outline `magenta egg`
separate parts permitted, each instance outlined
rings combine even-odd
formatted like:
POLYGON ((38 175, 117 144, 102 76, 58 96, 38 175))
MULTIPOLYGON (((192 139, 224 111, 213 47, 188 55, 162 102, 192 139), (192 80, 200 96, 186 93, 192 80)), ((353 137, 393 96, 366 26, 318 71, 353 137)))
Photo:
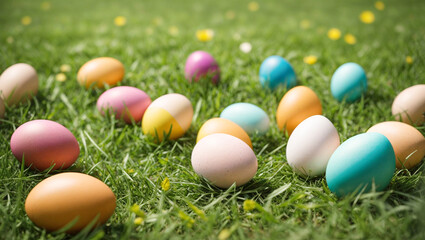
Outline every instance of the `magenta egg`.
POLYGON ((128 86, 118 86, 110 89, 104 92, 98 99, 97 104, 97 108, 103 116, 107 112, 115 114, 115 119, 123 119, 127 123, 131 123, 132 119, 136 122, 141 121, 146 110, 151 103, 150 97, 143 91, 137 88, 128 86))
POLYGON ((196 83, 200 79, 205 77, 210 78, 213 83, 216 84, 220 81, 220 70, 218 65, 216 61, 213 56, 208 53, 204 51, 196 51, 189 55, 186 61, 185 68, 185 75, 186 79, 190 82, 195 81, 196 83))
POLYGON ((25 161, 25 166, 42 171, 52 167, 53 170, 58 169, 65 169, 71 166, 75 162, 79 155, 80 151, 78 142, 72 133, 64 126, 56 122, 48 120, 33 120, 23 124, 15 130, 11 137, 10 144, 12 153, 20 162, 25 161))

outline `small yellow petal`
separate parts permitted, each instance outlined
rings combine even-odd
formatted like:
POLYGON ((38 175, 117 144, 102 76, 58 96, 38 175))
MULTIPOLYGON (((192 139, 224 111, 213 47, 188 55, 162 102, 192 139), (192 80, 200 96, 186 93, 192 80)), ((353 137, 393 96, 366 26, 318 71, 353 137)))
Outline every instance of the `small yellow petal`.
POLYGON ((230 230, 226 228, 224 229, 219 233, 218 238, 220 240, 225 240, 229 238, 231 234, 230 230))
POLYGON ((248 5, 248 9, 253 12, 258 11, 259 9, 259 4, 257 2, 253 1, 254 2, 250 2, 248 5))
POLYGON ((411 56, 407 56, 405 60, 407 64, 412 64, 413 62, 413 58, 411 56))
POLYGON ((370 24, 374 22, 375 18, 374 14, 370 11, 363 11, 360 15, 359 17, 362 22, 368 24, 370 24))
POLYGON ((304 63, 311 65, 315 64, 317 62, 318 58, 316 56, 312 55, 304 57, 304 60, 303 58, 304 63))
POLYGON ((179 33, 179 29, 175 26, 171 26, 169 29, 169 34, 173 36, 177 36, 179 33))
POLYGON ((196 33, 196 35, 198 39, 199 40, 203 42, 211 41, 214 36, 214 31, 210 29, 204 29, 202 30, 198 30, 196 33))
POLYGON ((61 73, 62 72, 69 72, 71 70, 71 66, 67 64, 64 64, 60 66, 61 73))
POLYGON ((375 7, 376 9, 381 11, 384 10, 385 6, 385 5, 382 1, 378 1, 376 2, 375 3, 375 7))
POLYGON ((356 43, 356 39, 354 35, 350 34, 346 34, 344 37, 344 41, 348 44, 353 45, 356 43))
POLYGON ((133 169, 129 169, 128 168, 127 173, 131 174, 135 172, 135 170, 133 169))
POLYGON ((331 28, 328 32, 328 37, 332 40, 337 40, 341 37, 341 33, 339 29, 335 28, 331 28))
POLYGON ((7 36, 6 42, 10 44, 12 44, 14 42, 14 38, 10 36, 8 38, 7 36))
POLYGON ((161 183, 161 187, 163 191, 168 191, 170 188, 170 181, 168 177, 166 177, 161 183))
POLYGON ((155 17, 152 22, 153 22, 154 25, 157 26, 161 25, 163 21, 162 22, 162 18, 158 17, 155 17))
POLYGON ((146 31, 145 29, 147 35, 152 35, 154 31, 153 28, 149 27, 147 29, 146 27, 146 31))
POLYGON ((115 16, 114 23, 115 25, 120 27, 125 25, 127 20, 126 19, 125 17, 121 16, 117 16, 116 18, 115 16))
POLYGON ((50 10, 51 6, 51 3, 46 1, 44 2, 42 2, 41 5, 41 9, 45 11, 46 11, 50 10))
POLYGON ((26 26, 30 24, 31 24, 32 20, 32 18, 28 16, 24 16, 21 20, 21 23, 26 26))
POLYGON ((311 25, 310 21, 308 20, 302 20, 300 23, 301 28, 306 29, 308 29, 311 25))
POLYGON ((137 225, 141 225, 143 222, 144 221, 143 218, 139 217, 137 217, 136 219, 135 217, 134 224, 137 225))
POLYGON ((66 75, 64 73, 60 73, 58 74, 57 74, 55 78, 57 80, 55 81, 63 82, 67 79, 66 75))
POLYGON ((245 200, 243 204, 243 209, 246 211, 251 211, 255 209, 256 208, 256 204, 258 204, 253 200, 248 200, 250 199, 246 200, 245 200))
POLYGON ((233 11, 227 11, 226 14, 226 18, 230 20, 234 19, 235 17, 235 12, 233 11))

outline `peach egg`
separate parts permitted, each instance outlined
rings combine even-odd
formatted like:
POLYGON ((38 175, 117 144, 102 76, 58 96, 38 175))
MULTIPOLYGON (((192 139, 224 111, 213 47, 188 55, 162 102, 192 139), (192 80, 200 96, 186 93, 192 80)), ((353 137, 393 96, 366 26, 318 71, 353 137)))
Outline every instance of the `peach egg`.
POLYGON ((105 84, 111 86, 115 85, 123 79, 125 70, 122 63, 116 59, 109 57, 99 57, 91 60, 87 62, 80 68, 78 72, 77 79, 80 85, 87 87, 85 88, 94 87, 103 88, 105 84))
POLYGON ((197 142, 198 142, 203 138, 209 135, 216 133, 223 133, 231 135, 236 137, 240 139, 250 146, 252 149, 252 143, 248 134, 244 131, 242 127, 230 120, 222 118, 214 118, 205 122, 201 127, 198 133, 197 138, 197 142))

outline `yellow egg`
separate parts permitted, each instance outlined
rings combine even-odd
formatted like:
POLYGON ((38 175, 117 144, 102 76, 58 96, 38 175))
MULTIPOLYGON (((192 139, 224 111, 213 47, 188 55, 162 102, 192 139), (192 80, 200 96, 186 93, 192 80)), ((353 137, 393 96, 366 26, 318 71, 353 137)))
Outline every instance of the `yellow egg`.
POLYGON ((396 166, 399 170, 405 167, 409 169, 419 164, 425 155, 425 139, 423 135, 415 128, 406 123, 391 121, 379 123, 371 127, 367 132, 375 132, 380 133, 387 137, 391 143, 393 147, 396 157, 396 166))
POLYGON ((161 96, 151 103, 144 114, 142 122, 142 129, 144 134, 159 138, 157 139, 162 142, 166 136, 173 140, 182 136, 189 128, 191 124, 193 115, 193 110, 191 102, 184 95, 173 93, 161 96))
POLYGON ((68 225, 72 226, 65 232, 72 233, 80 231, 94 221, 94 227, 105 223, 114 212, 116 205, 116 199, 114 194, 110 188, 101 181, 91 176, 82 173, 68 172, 54 175, 42 181, 33 188, 27 197, 25 203, 25 210, 28 216, 36 225, 49 231, 56 231, 68 225))
POLYGON ((24 102, 36 95, 38 90, 38 78, 36 70, 31 66, 25 63, 19 63, 13 65, 8 68, 1 74, 0 79, 0 95, 8 105, 13 105, 22 102, 24 102))
POLYGON ((123 79, 125 70, 122 63, 116 59, 109 57, 102 57, 93 59, 84 64, 78 71, 77 79, 80 85, 87 87, 85 88, 94 87, 103 88, 105 84, 111 86, 115 85, 123 79))
POLYGON ((303 86, 298 86, 293 88, 284 95, 280 102, 278 106, 276 117, 278 126, 280 130, 288 131, 289 136, 297 126, 304 120, 311 116, 316 115, 322 115, 322 108, 320 100, 314 91, 307 87, 303 86))
POLYGON ((197 138, 197 142, 203 138, 209 135, 216 133, 222 133, 231 135, 240 139, 250 146, 252 149, 252 144, 250 139, 247 133, 237 124, 227 119, 221 118, 214 118, 205 122, 201 127, 198 133, 197 138))

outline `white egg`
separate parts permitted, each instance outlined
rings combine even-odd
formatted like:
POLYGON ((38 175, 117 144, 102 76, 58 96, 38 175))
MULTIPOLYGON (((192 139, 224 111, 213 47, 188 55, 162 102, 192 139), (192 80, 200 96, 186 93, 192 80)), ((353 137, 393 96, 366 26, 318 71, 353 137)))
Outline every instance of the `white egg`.
POLYGON ((316 176, 324 174, 329 160, 333 153, 340 144, 340 139, 337 130, 329 119, 321 115, 315 115, 306 119, 299 124, 292 133, 288 141, 286 151, 286 155, 288 163, 298 174, 312 176, 316 176))
POLYGON ((11 66, 4 71, 0 76, 0 95, 9 106, 22 102, 26 101, 37 94, 38 88, 38 78, 36 70, 31 66, 27 64, 23 63, 19 63, 11 66))

